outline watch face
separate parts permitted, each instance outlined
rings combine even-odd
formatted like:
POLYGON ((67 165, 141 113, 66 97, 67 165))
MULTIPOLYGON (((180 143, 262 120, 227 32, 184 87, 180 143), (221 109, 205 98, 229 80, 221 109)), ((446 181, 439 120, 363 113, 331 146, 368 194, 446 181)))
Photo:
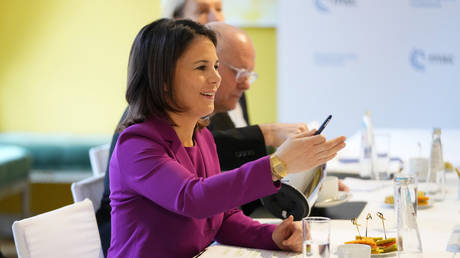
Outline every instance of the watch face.
POLYGON ((285 169, 283 164, 279 163, 281 164, 277 164, 275 168, 275 170, 280 176, 284 177, 288 174, 287 173, 286 169, 285 169))
POLYGON ((276 174, 275 176, 283 178, 284 177, 287 175, 287 170, 285 166, 277 156, 273 155, 270 159, 270 163, 271 163, 274 174, 276 174))

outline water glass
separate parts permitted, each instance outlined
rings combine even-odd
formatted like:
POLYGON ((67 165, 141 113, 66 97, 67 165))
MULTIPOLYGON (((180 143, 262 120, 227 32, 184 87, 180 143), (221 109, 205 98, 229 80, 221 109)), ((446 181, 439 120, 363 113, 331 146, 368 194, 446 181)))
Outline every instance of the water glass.
POLYGON ((383 180, 390 178, 389 168, 390 160, 390 134, 375 134, 374 139, 375 144, 376 158, 374 167, 374 171, 376 179, 383 180))
POLYGON ((409 176, 399 175, 394 179, 394 194, 395 198, 394 201, 397 219, 397 235, 398 253, 399 255, 408 254, 408 255, 413 254, 422 253, 422 245, 417 223, 417 192, 414 178, 409 176))
POLYGON ((303 235, 303 258, 330 258, 330 219, 326 217, 307 217, 302 219, 303 235))

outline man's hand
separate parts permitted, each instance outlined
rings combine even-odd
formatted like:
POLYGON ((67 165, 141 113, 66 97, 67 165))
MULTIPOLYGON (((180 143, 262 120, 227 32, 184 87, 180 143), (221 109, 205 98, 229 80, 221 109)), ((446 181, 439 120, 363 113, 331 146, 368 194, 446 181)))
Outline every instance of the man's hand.
POLYGON ((281 250, 291 251, 298 252, 302 252, 302 226, 300 221, 293 221, 293 216, 291 215, 280 224, 276 227, 272 235, 272 239, 281 250))
POLYGON ((265 143, 268 146, 277 147, 281 145, 289 136, 301 133, 301 132, 308 131, 308 126, 304 123, 269 123, 267 124, 262 124, 258 125, 261 130, 264 137, 265 143))

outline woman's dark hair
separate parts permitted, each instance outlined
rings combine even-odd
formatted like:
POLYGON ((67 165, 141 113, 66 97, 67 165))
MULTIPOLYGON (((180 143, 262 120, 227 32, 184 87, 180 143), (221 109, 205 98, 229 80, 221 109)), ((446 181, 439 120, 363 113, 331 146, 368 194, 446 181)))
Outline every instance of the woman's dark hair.
MULTIPOLYGON (((126 99, 129 105, 127 114, 125 118, 118 128, 119 132, 133 124, 142 122, 151 116, 162 117, 166 117, 174 125, 173 121, 167 116, 167 111, 174 112, 180 112, 184 111, 180 106, 171 104, 176 103, 174 97, 173 80, 177 62, 192 41, 198 36, 203 36, 208 38, 216 46, 216 36, 214 32, 204 26, 190 20, 160 19, 143 27, 137 35, 131 48, 128 67, 128 73, 126 99)), ((206 124, 199 122, 198 127, 202 128, 206 124)))

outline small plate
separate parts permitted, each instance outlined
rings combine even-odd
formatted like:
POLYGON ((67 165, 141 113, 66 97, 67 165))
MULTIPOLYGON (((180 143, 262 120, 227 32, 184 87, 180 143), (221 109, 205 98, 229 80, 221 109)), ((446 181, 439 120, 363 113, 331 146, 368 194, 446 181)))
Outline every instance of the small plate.
POLYGON ((389 257, 396 256, 398 252, 397 250, 394 251, 386 253, 375 254, 371 254, 371 257, 389 257))
POLYGON ((316 202, 314 206, 320 208, 324 208, 329 207, 336 206, 343 203, 347 202, 352 196, 352 194, 350 192, 340 191, 338 195, 338 198, 336 199, 327 200, 322 202, 316 202))

